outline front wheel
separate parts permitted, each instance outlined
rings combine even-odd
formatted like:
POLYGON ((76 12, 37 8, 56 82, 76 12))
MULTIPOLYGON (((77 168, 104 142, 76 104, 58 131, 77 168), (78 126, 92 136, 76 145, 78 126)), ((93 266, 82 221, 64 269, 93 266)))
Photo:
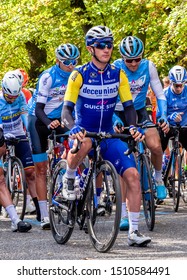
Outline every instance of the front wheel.
POLYGON ((96 250, 100 252, 107 252, 113 245, 116 239, 118 234, 121 215, 121 192, 118 174, 117 173, 113 165, 108 161, 105 160, 97 163, 96 180, 94 178, 94 173, 91 181, 89 186, 89 190, 87 198, 87 216, 88 230, 91 241, 96 250), (96 191, 100 193, 99 201, 97 201, 97 196, 96 191), (94 190, 95 183, 97 188, 94 190))
POLYGON ((70 238, 74 228, 75 221, 76 205, 74 201, 68 201, 63 198, 62 193, 63 184, 62 180, 66 170, 67 165, 66 160, 61 159, 56 165, 53 173, 52 180, 50 188, 49 197, 49 215, 52 234, 55 240, 58 244, 65 244, 69 239, 70 238))
POLYGON ((20 219, 23 220, 25 214, 26 204, 27 187, 26 182, 24 169, 21 160, 16 157, 12 157, 9 161, 8 165, 8 169, 6 175, 6 183, 11 195, 12 200, 20 219))

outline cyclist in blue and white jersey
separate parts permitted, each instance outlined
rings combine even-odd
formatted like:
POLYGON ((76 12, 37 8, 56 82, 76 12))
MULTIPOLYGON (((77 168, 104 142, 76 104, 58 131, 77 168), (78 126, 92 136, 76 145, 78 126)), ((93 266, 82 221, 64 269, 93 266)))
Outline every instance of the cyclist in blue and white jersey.
MULTIPOLYGON (((161 117, 159 117, 165 121, 161 126, 164 132, 167 133, 169 129, 167 124, 166 105, 166 101, 165 97, 163 93, 163 89, 160 81, 158 75, 155 65, 150 60, 146 59, 142 59, 144 48, 143 42, 138 38, 134 36, 126 36, 121 42, 119 48, 122 58, 115 60, 113 64, 117 67, 124 70, 128 78, 133 99, 133 103, 136 111, 138 119, 138 123, 148 122, 149 123, 151 122, 147 112, 146 111, 146 97, 148 90, 149 85, 156 95, 158 107, 161 113, 161 117)), ((145 131, 145 140, 147 145, 151 152, 151 160, 154 166, 155 170, 155 175, 157 194, 158 199, 164 199, 166 196, 166 189, 162 180, 162 156, 163 154, 159 134, 156 128, 150 128, 145 131)), ((118 102, 115 111, 125 124, 124 114, 122 113, 123 109, 121 102, 118 102)), ((125 201, 125 197, 123 200, 125 201)))
POLYGON ((47 209, 47 188, 46 184, 47 164, 47 141, 52 129, 56 130, 57 134, 65 133, 68 130, 61 125, 61 114, 67 82, 72 71, 78 63, 78 59, 80 55, 78 48, 72 44, 62 44, 55 49, 56 60, 56 64, 43 72, 40 76, 36 89, 33 96, 28 105, 29 115, 29 130, 32 144, 33 156, 36 172, 36 186, 39 199, 39 203, 41 214, 41 229, 49 229, 50 227, 48 210, 47 209))
MULTIPOLYGON (((23 121, 26 125, 26 119, 25 115, 26 109, 26 103, 25 98, 21 90, 21 84, 19 79, 17 75, 11 71, 5 74, 2 81, 2 91, 0 91, 0 156, 1 158, 6 151, 6 146, 4 143, 4 138, 10 135, 14 137, 25 139, 25 133, 23 129, 23 121)), ((31 226, 29 223, 21 221, 18 216, 10 196, 8 189, 6 188, 4 175, 3 164, 0 159, 0 203, 6 210, 12 222, 11 227, 12 231, 28 232, 31 228, 31 226)), ((34 166, 32 160, 32 156, 28 142, 21 142, 15 145, 15 155, 20 158, 23 164, 25 170, 27 183, 29 182, 30 192, 35 195, 35 185, 33 185, 35 177, 33 176, 34 166), (33 189, 30 188, 33 186, 33 189), (33 182, 30 181, 33 180, 33 182)))
MULTIPOLYGON (((187 126, 187 87, 186 83, 187 79, 187 73, 185 68, 181 66, 177 65, 170 69, 169 74, 170 85, 164 90, 165 98, 166 96, 167 106, 167 113, 169 124, 174 125, 176 125, 176 123, 180 124, 182 126, 187 126)), ((163 151, 165 151, 168 144, 169 139, 173 136, 174 132, 175 131, 171 128, 169 132, 166 134, 163 133, 163 131, 160 131, 161 142, 163 151)), ((187 140, 186 142, 187 134, 187 129, 182 129, 179 134, 179 140, 183 147, 187 150, 187 140)), ((160 116, 159 112, 158 111, 158 116, 160 116)), ((187 166, 184 167, 187 169, 187 166)))
MULTIPOLYGON (((142 138, 142 134, 135 129, 136 121, 136 113, 134 109, 128 81, 124 71, 117 68, 109 63, 111 58, 113 47, 113 36, 111 31, 108 27, 102 26, 97 26, 90 29, 86 35, 86 43, 87 49, 92 57, 90 62, 73 71, 69 79, 64 101, 62 116, 64 124, 70 129, 70 134, 73 139, 78 139, 82 142, 80 150, 74 155, 69 152, 67 159, 67 169, 63 179, 63 196, 69 200, 76 200, 76 193, 74 185, 77 166, 81 163, 92 147, 92 140, 89 138, 85 138, 85 134, 81 131, 83 127, 86 131, 97 132, 103 131, 108 132, 113 132, 113 127, 112 118, 118 95, 119 93, 124 109, 124 113, 128 120, 128 124, 131 125, 130 132, 136 140, 142 138), (75 122, 72 114, 75 107, 75 122)), ((143 235, 138 230, 138 224, 140 211, 141 197, 139 175, 136 169, 134 158, 131 156, 127 156, 123 153, 127 148, 127 144, 118 139, 109 139, 101 142, 101 153, 103 158, 108 160, 113 163, 118 173, 128 185, 128 192, 127 197, 129 205, 130 229, 129 227, 128 243, 130 246, 135 245, 139 246, 148 244, 152 239, 143 235)))

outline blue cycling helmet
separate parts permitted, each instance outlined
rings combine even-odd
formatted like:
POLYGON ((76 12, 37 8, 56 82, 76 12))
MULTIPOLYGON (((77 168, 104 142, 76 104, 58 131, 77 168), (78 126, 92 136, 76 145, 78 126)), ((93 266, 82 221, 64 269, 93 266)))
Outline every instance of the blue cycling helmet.
POLYGON ((75 45, 68 43, 67 44, 63 44, 57 47, 55 51, 56 58, 60 61, 69 60, 71 60, 78 59, 80 55, 80 53, 78 49, 75 45))
POLYGON ((96 27, 92 27, 86 34, 85 40, 86 42, 86 46, 90 46, 94 44, 96 42, 110 41, 113 42, 113 36, 112 32, 108 27, 104 26, 94 26, 96 27))
POLYGON ((169 72, 169 79, 174 83, 179 83, 177 84, 183 83, 187 81, 187 76, 186 69, 184 67, 176 65, 177 66, 172 67, 169 72))
POLYGON ((130 58, 135 58, 142 55, 144 50, 144 46, 142 40, 134 36, 126 36, 121 42, 119 47, 120 53, 123 57, 130 58))

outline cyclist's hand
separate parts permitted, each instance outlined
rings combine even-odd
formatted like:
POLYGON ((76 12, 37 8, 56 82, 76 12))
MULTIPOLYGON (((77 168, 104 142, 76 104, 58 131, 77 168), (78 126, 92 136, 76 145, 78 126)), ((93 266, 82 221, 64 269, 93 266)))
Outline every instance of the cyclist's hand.
POLYGON ((168 116, 168 120, 170 121, 181 122, 182 120, 182 116, 184 113, 183 112, 179 113, 176 112, 172 113, 172 114, 168 116))
POLYGON ((135 126, 131 125, 129 128, 129 131, 132 136, 133 137, 135 141, 143 141, 145 139, 144 130, 140 128, 137 129, 135 126))
POLYGON ((76 125, 70 130, 69 135, 72 139, 79 139, 77 140, 82 141, 85 137, 86 131, 78 125, 76 125))
POLYGON ((160 117, 162 118, 158 119, 158 125, 162 130, 164 133, 168 133, 170 129, 169 126, 169 124, 166 117, 160 117))
POLYGON ((120 120, 116 120, 113 125, 113 128, 116 133, 122 133, 124 130, 124 125, 122 121, 120 120))
POLYGON ((4 144, 5 138, 4 137, 2 128, 0 128, 0 146, 1 148, 4 144))
POLYGON ((50 129, 54 129, 61 125, 59 121, 60 120, 54 120, 47 126, 49 130, 50 129))
POLYGON ((4 136, 6 140, 8 139, 12 139, 16 138, 15 135, 14 135, 10 133, 6 133, 4 136))

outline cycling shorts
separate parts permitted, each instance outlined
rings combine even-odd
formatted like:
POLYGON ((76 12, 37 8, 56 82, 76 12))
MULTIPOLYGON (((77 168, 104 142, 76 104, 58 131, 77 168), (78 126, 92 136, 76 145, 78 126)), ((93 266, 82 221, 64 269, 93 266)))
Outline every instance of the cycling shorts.
MULTIPOLYGON (((51 133, 51 129, 50 131, 45 124, 38 119, 35 119, 35 121, 33 119, 33 126, 35 122, 35 128, 34 134, 31 138, 33 149, 33 158, 34 162, 42 162, 46 160, 47 160, 47 155, 46 151, 48 148, 48 137, 51 133), (34 143, 32 140, 35 136, 36 138, 34 141, 34 143), (37 138, 37 142, 36 140, 37 138)), ((62 128, 60 125, 59 127, 55 129, 57 134, 63 134, 69 130, 66 128, 62 128)), ((49 119, 52 121, 53 121, 53 119, 49 119)))
MULTIPOLYGON (((23 165, 24 169, 31 168, 29 167, 34 167, 34 164, 32 158, 32 154, 30 145, 29 141, 21 141, 15 145, 15 153, 16 157, 18 157, 21 161, 23 165)), ((15 138, 26 139, 26 136, 22 135, 15 138)))
MULTIPOLYGON (((147 111, 145 107, 142 108, 138 110, 136 110, 137 115, 138 119, 137 123, 141 124, 142 123, 146 122, 147 123, 152 124, 152 122, 150 118, 150 116, 147 111)), ((115 111, 116 114, 119 118, 120 116, 120 118, 124 124, 125 128, 127 125, 127 124, 125 120, 125 116, 124 111, 115 111)))

